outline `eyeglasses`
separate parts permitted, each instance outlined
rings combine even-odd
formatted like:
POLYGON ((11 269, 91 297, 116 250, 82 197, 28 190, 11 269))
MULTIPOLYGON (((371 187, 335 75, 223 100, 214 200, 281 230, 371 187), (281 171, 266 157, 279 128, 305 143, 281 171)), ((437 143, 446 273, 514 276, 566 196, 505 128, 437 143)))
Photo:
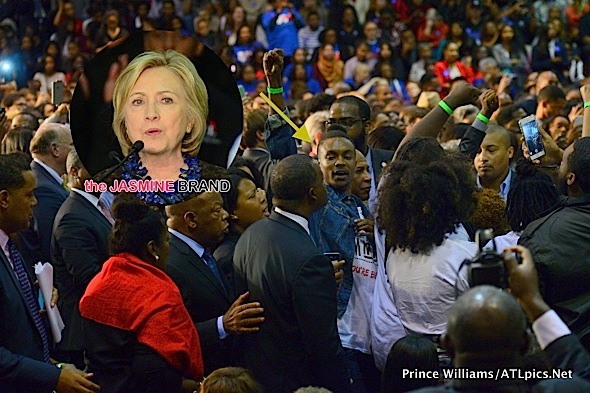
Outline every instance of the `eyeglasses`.
POLYGON ((327 127, 333 124, 337 124, 341 125, 345 127, 349 127, 353 126, 356 122, 363 122, 366 120, 364 119, 344 118, 340 118, 342 119, 330 119, 324 122, 325 126, 327 127))

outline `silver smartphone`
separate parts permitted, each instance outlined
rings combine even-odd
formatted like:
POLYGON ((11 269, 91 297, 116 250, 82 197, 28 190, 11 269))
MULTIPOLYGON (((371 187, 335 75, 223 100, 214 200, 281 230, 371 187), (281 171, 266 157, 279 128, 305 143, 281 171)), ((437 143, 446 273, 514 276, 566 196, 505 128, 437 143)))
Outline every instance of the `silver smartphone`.
POLYGON ((532 115, 526 117, 519 121, 519 125, 522 131, 526 144, 528 148, 531 160, 534 160, 538 158, 542 157, 546 154, 543 146, 542 139, 538 126, 536 116, 532 115))

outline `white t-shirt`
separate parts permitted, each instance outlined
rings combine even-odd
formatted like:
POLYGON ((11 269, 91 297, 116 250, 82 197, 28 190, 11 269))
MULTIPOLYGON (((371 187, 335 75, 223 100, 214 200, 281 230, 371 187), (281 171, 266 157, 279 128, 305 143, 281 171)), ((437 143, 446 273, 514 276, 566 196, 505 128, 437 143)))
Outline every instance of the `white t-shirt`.
POLYGON ((422 254, 415 254, 408 250, 404 251, 398 250, 390 251, 387 260, 387 273, 392 289, 398 314, 405 328, 416 333, 436 335, 444 333, 446 329, 446 313, 455 301, 457 296, 466 291, 469 287, 467 279, 467 267, 463 267, 458 276, 457 272, 463 260, 473 258, 477 253, 477 248, 475 244, 464 240, 446 239, 442 244, 431 251, 428 255, 422 254), (455 290, 455 284, 457 288, 457 294, 455 290))
POLYGON ((374 245, 364 236, 356 236, 355 241, 355 254, 352 267, 353 273, 353 285, 351 295, 345 312, 341 318, 337 320, 339 334, 343 347, 360 351, 367 354, 371 354, 370 320, 372 311, 372 304, 373 296, 377 274, 377 262, 374 245))

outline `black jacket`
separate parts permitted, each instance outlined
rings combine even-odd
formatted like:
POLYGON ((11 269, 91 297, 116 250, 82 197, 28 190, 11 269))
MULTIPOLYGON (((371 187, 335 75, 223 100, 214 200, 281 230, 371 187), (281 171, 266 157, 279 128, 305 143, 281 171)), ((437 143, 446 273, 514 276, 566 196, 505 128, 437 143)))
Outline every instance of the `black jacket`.
POLYGON ((520 238, 519 243, 531 250, 539 275, 541 290, 546 301, 568 325, 571 330, 580 338, 584 346, 589 349, 590 340, 590 193, 574 197, 569 197, 555 210, 546 216, 529 224, 520 238))

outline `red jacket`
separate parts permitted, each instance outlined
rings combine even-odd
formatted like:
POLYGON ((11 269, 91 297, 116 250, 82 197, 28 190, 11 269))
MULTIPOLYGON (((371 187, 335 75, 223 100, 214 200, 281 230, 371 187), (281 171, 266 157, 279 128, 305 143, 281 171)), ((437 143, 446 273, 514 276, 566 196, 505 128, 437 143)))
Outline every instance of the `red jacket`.
MULTIPOLYGON (((443 91, 448 92, 449 87, 452 80, 449 73, 448 64, 445 60, 436 63, 434 67, 434 72, 438 79, 443 89, 443 91)), ((461 61, 456 61, 456 65, 461 75, 466 79, 468 83, 472 84, 475 78, 475 74, 472 67, 467 67, 460 62, 461 61)))

